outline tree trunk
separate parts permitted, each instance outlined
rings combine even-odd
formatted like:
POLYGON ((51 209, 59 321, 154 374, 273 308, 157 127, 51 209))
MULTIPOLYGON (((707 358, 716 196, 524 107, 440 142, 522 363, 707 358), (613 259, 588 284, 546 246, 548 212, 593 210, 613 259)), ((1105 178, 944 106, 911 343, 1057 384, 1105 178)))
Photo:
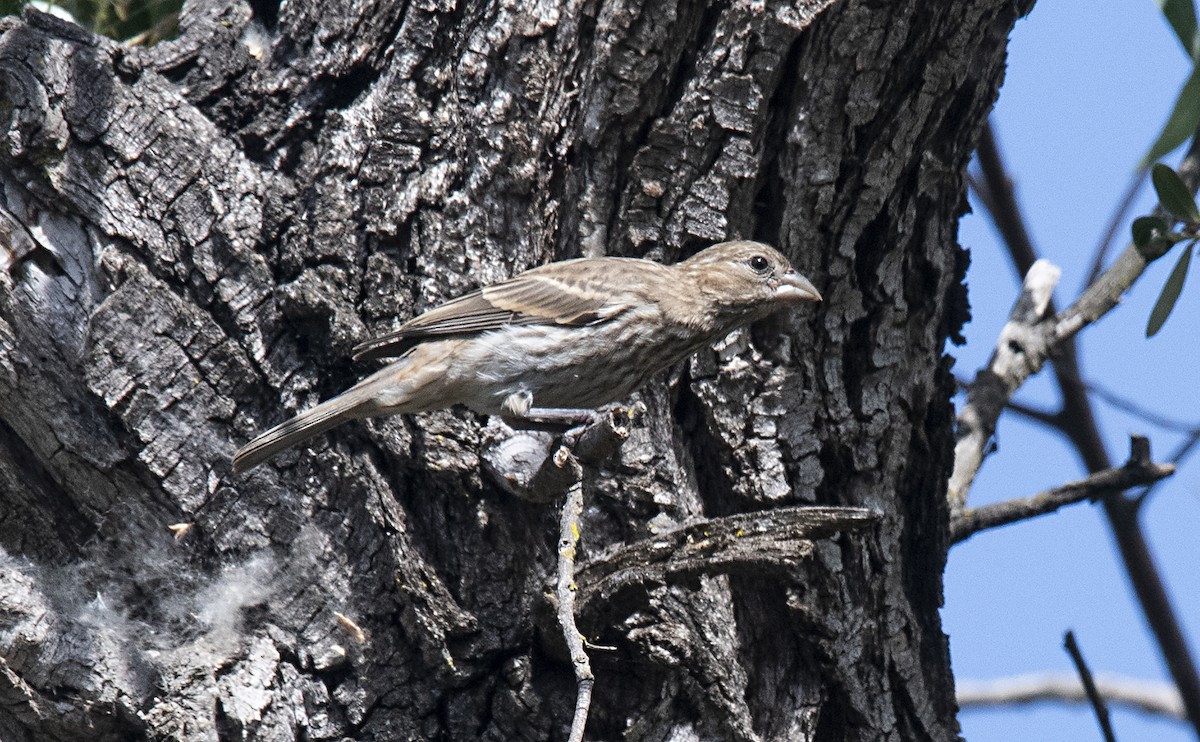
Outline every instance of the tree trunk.
POLYGON ((825 303, 765 321, 657 380, 639 395, 650 412, 612 462, 587 474, 582 560, 599 563, 621 546, 698 520, 800 504, 861 505, 882 513, 876 527, 799 547, 794 558, 743 557, 587 602, 579 625, 591 640, 596 679, 589 740, 954 740, 957 727, 946 638, 940 628, 953 385, 943 347, 965 318, 964 256, 955 239, 967 160, 1000 83, 1007 32, 1028 3, 654 3, 360 2, 199 0, 184 7, 181 37, 149 49, 125 47, 38 12, 0 23, 0 739, 19 740, 234 739, 564 739, 576 693, 545 595, 556 561, 556 508, 510 497, 480 462, 501 428, 462 409, 346 425, 247 474, 232 476, 229 456, 256 432, 351 385, 365 370, 349 362, 350 347, 443 300, 549 260, 609 254, 673 260, 727 237, 757 238, 779 246, 825 295, 825 303))

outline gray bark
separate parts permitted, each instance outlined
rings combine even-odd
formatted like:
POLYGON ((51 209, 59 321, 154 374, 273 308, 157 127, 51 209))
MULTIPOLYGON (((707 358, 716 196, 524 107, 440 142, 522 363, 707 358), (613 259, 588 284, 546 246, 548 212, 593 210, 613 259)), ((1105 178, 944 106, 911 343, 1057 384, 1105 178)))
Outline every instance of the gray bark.
POLYGON ((1000 82, 1007 32, 1026 4, 983 0, 938 4, 541 2, 199 2, 186 5, 180 38, 149 49, 127 48, 36 12, 0 22, 0 732, 4 741, 160 739, 562 739, 570 722, 575 682, 557 643, 545 590, 554 569, 555 507, 517 501, 482 470, 481 453, 496 428, 461 410, 348 425, 241 478, 230 475, 230 454, 260 429, 349 386, 364 370, 349 363, 349 347, 442 300, 548 260, 603 253, 675 259, 713 241, 744 236, 777 244, 826 296, 821 306, 764 322, 646 388, 647 420, 609 465, 587 474, 583 561, 592 564, 672 524, 800 504, 856 505, 882 513, 878 526, 800 548, 771 567, 670 574, 588 604, 579 626, 612 652, 592 651, 596 682, 588 739, 955 739, 957 727, 947 645, 938 618, 947 534, 945 486, 951 463, 951 379, 944 347, 965 316, 964 256, 955 239, 968 155, 1000 82), (192 524, 178 541, 167 526, 192 524))

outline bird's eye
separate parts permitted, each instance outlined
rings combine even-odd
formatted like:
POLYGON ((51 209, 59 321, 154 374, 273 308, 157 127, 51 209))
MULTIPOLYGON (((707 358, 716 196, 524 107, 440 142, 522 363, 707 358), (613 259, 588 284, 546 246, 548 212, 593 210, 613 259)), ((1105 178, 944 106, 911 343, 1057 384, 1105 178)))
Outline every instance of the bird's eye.
POLYGON ((748 264, 754 272, 763 273, 768 271, 770 267, 769 261, 763 255, 755 255, 748 260, 748 264))

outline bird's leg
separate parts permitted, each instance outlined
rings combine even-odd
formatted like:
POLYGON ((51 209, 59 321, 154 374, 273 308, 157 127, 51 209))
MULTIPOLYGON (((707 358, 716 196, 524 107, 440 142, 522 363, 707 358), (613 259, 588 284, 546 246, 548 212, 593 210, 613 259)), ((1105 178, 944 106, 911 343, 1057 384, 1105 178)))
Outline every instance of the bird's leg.
POLYGON ((613 407, 601 410, 572 408, 545 408, 533 407, 533 394, 526 389, 510 394, 502 404, 502 419, 515 430, 551 432, 559 435, 560 444, 587 461, 598 461, 610 455, 629 435, 628 426, 639 426, 646 407, 640 402, 631 407, 613 407))
POLYGON ((533 407, 533 394, 527 390, 520 390, 509 395, 502 404, 502 419, 514 429, 564 433, 573 429, 585 427, 602 420, 602 413, 594 410, 569 408, 543 408, 533 407))
POLYGON ((524 414, 517 416, 503 416, 504 421, 515 429, 531 430, 564 433, 576 428, 582 428, 602 420, 604 413, 596 410, 565 408, 539 408, 531 407, 524 414))

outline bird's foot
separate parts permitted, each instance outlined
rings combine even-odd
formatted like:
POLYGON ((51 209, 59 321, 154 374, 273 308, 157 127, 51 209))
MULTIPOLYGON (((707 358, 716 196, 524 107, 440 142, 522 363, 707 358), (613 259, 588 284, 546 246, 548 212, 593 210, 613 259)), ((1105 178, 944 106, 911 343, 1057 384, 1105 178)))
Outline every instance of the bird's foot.
POLYGON ((631 406, 614 406, 600 410, 565 408, 529 408, 520 416, 504 417, 505 422, 515 430, 529 430, 555 433, 560 435, 561 444, 578 455, 585 461, 597 461, 610 455, 628 436, 630 428, 639 426, 646 410, 645 405, 639 402, 631 406), (592 455, 594 449, 599 449, 595 452, 600 456, 592 455))
POLYGON ((596 411, 590 411, 590 419, 566 430, 561 436, 561 445, 568 450, 586 465, 596 466, 613 455, 629 436, 632 429, 641 425, 646 411, 645 405, 639 402, 631 406, 615 406, 596 411))

